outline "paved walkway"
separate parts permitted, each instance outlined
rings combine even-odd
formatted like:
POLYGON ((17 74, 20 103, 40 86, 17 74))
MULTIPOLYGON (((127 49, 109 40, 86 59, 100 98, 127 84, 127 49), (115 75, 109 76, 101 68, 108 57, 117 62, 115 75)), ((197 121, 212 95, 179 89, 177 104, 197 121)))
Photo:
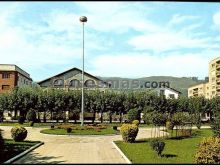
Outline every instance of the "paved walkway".
MULTIPOLYGON (((51 163, 55 164, 60 163, 117 163, 126 163, 125 159, 121 156, 114 146, 113 147, 112 141, 118 140, 122 140, 121 135, 101 136, 97 135, 91 136, 69 135, 51 135, 41 134, 40 130, 45 128, 35 128, 25 127, 28 131, 28 136, 26 140, 30 140, 43 141, 45 144, 36 149, 31 152, 22 158, 15 162, 20 164, 23 163, 40 164, 38 163, 51 163)), ((151 128, 140 128, 137 138, 138 139, 151 137, 151 128)), ((3 133, 3 138, 11 138, 10 129, 13 127, 7 126, 0 126, 0 129, 4 130, 3 133)))

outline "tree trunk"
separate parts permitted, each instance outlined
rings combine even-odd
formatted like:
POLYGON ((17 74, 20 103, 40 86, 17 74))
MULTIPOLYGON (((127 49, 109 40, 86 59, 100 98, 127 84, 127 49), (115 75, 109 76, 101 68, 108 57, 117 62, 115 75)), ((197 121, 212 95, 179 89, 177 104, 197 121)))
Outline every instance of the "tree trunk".
POLYGON ((111 124, 112 122, 112 113, 109 113, 109 120, 111 124))
POLYGON ((50 120, 53 120, 53 113, 54 112, 50 111, 51 115, 50 120))
POLYGON ((43 117, 44 123, 46 123, 46 112, 44 112, 44 116, 43 117))
POLYGON ((17 110, 15 110, 14 117, 17 117, 17 110))
POLYGON ((63 123, 66 123, 66 117, 64 112, 62 112, 62 117, 63 123))
POLYGON ((40 112, 38 110, 37 114, 38 112, 38 121, 41 122, 40 117, 40 112))
POLYGON ((102 124, 103 122, 103 112, 101 112, 101 118, 100 119, 102 124))
POLYGON ((122 122, 122 113, 120 111, 120 118, 119 119, 121 124, 122 122))

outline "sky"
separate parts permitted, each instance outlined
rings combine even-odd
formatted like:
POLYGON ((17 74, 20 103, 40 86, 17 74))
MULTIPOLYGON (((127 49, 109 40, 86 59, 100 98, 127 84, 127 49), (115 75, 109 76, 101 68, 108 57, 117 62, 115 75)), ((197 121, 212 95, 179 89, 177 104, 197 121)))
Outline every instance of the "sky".
POLYGON ((96 76, 134 78, 153 76, 198 77, 203 80, 208 74, 208 62, 213 59, 220 56, 220 3, 196 2, 131 2, 95 2, 82 2, 78 1, 54 2, 0 2, 0 64, 15 64, 30 74, 33 81, 40 81, 77 66, 80 70, 82 67, 82 24, 79 20, 80 16, 86 16, 88 20, 85 24, 85 71, 96 76))

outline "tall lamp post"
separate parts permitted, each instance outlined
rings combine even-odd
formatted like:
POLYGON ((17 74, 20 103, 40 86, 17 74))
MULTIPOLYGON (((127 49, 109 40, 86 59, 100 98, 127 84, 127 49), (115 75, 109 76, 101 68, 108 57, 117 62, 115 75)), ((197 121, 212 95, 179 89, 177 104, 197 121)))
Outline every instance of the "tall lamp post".
POLYGON ((82 22, 83 28, 83 46, 82 61, 83 61, 82 66, 82 97, 81 112, 81 126, 83 126, 84 120, 84 23, 87 22, 87 17, 83 16, 80 17, 80 22, 82 22))

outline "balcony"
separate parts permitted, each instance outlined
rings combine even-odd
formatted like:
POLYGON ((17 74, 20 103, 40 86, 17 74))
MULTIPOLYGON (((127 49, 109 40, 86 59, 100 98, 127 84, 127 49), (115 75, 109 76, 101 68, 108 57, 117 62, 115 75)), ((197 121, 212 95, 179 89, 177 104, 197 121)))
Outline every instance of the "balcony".
POLYGON ((220 69, 220 64, 217 64, 216 67, 216 69, 220 69))
POLYGON ((217 96, 220 96, 220 90, 217 90, 216 93, 217 96))
POLYGON ((193 91, 193 95, 198 95, 198 91, 195 91, 194 93, 193 91))
POLYGON ((216 82, 220 82, 220 78, 216 78, 216 82))
POLYGON ((196 89, 193 89, 193 91, 198 91, 198 88, 194 88, 196 89))

